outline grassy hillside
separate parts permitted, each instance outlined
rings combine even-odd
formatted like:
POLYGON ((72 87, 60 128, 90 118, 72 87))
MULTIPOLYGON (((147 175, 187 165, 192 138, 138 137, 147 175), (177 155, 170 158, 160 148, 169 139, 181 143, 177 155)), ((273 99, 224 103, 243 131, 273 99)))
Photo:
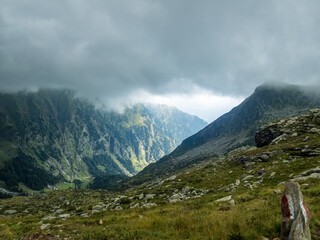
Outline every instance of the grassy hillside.
POLYGON ((272 129, 281 133, 276 137, 271 137, 270 143, 262 147, 244 147, 233 151, 221 158, 211 158, 173 175, 147 182, 126 192, 112 193, 105 191, 82 190, 76 191, 56 191, 29 197, 18 197, 0 201, 0 237, 4 239, 19 239, 25 236, 35 239, 40 235, 46 237, 59 235, 59 239, 67 238, 72 239, 220 239, 224 240, 255 239, 276 239, 280 237, 281 221, 281 213, 280 202, 285 181, 296 181, 300 183, 305 200, 311 214, 310 228, 314 240, 320 239, 320 184, 320 110, 316 110, 297 118, 285 119, 266 126, 257 134, 266 134, 272 129))

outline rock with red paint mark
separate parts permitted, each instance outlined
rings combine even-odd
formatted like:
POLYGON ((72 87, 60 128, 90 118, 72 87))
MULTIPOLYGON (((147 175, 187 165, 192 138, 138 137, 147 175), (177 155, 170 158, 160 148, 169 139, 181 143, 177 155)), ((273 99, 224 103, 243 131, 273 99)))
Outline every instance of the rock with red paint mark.
POLYGON ((281 203, 282 219, 281 240, 311 240, 311 236, 309 226, 309 211, 306 206, 304 202, 303 196, 301 192, 299 184, 295 182, 286 183, 281 203))

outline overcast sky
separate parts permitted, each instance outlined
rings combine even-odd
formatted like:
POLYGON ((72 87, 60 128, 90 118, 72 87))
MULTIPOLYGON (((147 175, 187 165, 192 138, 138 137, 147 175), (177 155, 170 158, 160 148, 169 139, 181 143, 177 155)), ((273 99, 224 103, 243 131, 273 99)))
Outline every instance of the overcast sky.
POLYGON ((236 105, 252 92, 257 85, 270 81, 300 84, 318 84, 320 73, 320 0, 278 0, 259 1, 255 0, 225 0, 221 1, 209 0, 67 0, 48 1, 43 0, 0 0, 0 90, 38 89, 40 87, 53 87, 72 88, 78 91, 80 95, 93 99, 97 98, 108 105, 116 106, 128 102, 144 100, 167 103, 211 121, 236 105))

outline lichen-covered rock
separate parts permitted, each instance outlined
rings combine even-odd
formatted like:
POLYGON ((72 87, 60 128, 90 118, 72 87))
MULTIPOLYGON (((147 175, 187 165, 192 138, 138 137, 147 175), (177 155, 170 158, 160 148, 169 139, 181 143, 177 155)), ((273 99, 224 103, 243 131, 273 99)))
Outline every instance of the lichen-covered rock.
POLYGON ((301 193, 299 184, 294 182, 286 183, 281 203, 282 219, 281 240, 311 240, 311 236, 309 226, 309 211, 306 206, 303 197, 302 193, 301 193))

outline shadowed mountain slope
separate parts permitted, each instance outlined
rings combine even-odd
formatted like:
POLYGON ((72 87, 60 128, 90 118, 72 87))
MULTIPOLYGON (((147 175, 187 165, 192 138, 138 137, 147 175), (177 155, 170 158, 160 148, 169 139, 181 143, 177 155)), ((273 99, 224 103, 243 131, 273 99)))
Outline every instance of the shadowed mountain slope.
POLYGON ((239 105, 213 122, 197 133, 186 139, 170 154, 164 157, 154 164, 151 164, 129 181, 134 184, 140 184, 153 178, 174 172, 198 162, 214 156, 222 155, 233 149, 247 145, 254 145, 254 134, 259 128, 268 122, 287 117, 297 116, 309 110, 320 106, 320 95, 318 89, 311 88, 286 84, 274 86, 265 84, 256 88, 253 94, 246 99, 239 105))

